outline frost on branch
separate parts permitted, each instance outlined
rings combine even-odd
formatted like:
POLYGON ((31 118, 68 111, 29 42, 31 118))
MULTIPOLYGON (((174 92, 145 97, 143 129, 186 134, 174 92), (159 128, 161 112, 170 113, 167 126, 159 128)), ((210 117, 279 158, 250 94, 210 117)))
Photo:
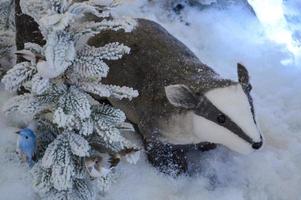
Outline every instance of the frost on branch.
POLYGON ((106 77, 108 73, 109 69, 108 65, 99 58, 97 56, 85 54, 85 52, 84 51, 80 51, 79 53, 78 51, 78 56, 75 60, 71 69, 71 73, 75 73, 79 75, 82 79, 95 80, 99 80, 103 77, 106 77))
POLYGON ((39 95, 44 93, 48 88, 49 90, 50 84, 49 79, 44 78, 42 77, 38 74, 36 74, 32 79, 32 87, 31 91, 34 93, 39 95))
POLYGON ((121 99, 119 100, 126 98, 131 100, 131 99, 136 97, 139 95, 137 91, 131 88, 125 86, 121 87, 113 85, 106 85, 99 83, 93 83, 86 82, 88 83, 82 83, 82 84, 78 86, 83 90, 89 93, 95 94, 101 97, 110 97, 118 99, 121 99))
POLYGON ((57 12, 57 13, 61 13, 65 12, 70 5, 72 1, 73 0, 52 0, 48 1, 50 2, 51 9, 57 12))
POLYGON ((60 106, 54 113, 53 118, 53 122, 57 124, 58 126, 58 127, 62 128, 66 127, 71 129, 72 125, 73 127, 74 120, 74 116, 70 114, 65 114, 63 109, 60 106))
POLYGON ((116 127, 123 123, 126 118, 124 113, 120 110, 112 107, 108 105, 103 104, 101 105, 92 106, 92 112, 91 116, 94 122, 95 131, 98 133, 92 136, 92 141, 99 146, 103 146, 113 152, 118 152, 126 148, 135 148, 137 147, 124 137, 121 134, 120 130, 116 127))
POLYGON ((69 142, 70 144, 71 150, 74 155, 76 155, 80 157, 88 156, 89 155, 88 150, 89 152, 90 147, 88 143, 84 138, 79 135, 75 134, 70 134, 69 142))
POLYGON ((31 79, 36 70, 29 62, 23 62, 16 65, 10 70, 7 73, 4 77, 3 76, 2 82, 4 85, 6 90, 11 91, 17 91, 22 85, 22 84, 31 79))
POLYGON ((112 99, 113 98, 120 99, 120 100, 126 98, 130 100, 131 100, 139 95, 137 90, 132 90, 134 89, 125 86, 119 87, 121 86, 109 85, 107 87, 111 94, 112 99))
POLYGON ((104 193, 108 191, 110 186, 117 181, 117 178, 118 174, 116 172, 112 171, 111 172, 107 174, 107 175, 96 180, 96 184, 95 182, 97 188, 99 188, 102 193, 104 193))
POLYGON ((88 151, 89 151, 90 147, 87 141, 82 137, 71 132, 65 132, 57 137, 48 147, 42 159, 41 166, 46 169, 51 169, 51 177, 50 179, 53 184, 54 188, 60 191, 65 190, 72 189, 73 185, 73 180, 76 175, 74 172, 75 171, 75 167, 73 159, 73 155, 81 157, 89 155, 88 151))
POLYGON ((36 114, 47 108, 47 104, 46 106, 43 102, 41 102, 36 98, 35 98, 30 94, 26 94, 24 95, 16 96, 8 100, 3 107, 3 111, 6 116, 12 116, 20 114, 20 115, 29 117, 31 118, 36 114))
POLYGON ((63 199, 85 199, 89 200, 90 197, 93 197, 93 192, 89 186, 88 187, 89 183, 85 179, 85 173, 82 172, 82 169, 78 169, 77 164, 77 158, 73 158, 73 154, 74 155, 81 157, 89 155, 90 146, 86 140, 80 136, 74 133, 70 132, 64 132, 55 139, 48 147, 41 161, 35 165, 32 171, 34 178, 34 186, 39 193, 44 196, 50 199, 55 199, 59 196, 63 199), (85 198, 80 198, 86 196, 85 198))
POLYGON ((86 22, 73 27, 71 28, 77 31, 73 31, 74 33, 74 37, 76 44, 80 42, 85 42, 90 38, 103 31, 109 30, 116 31, 123 30, 126 32, 130 32, 135 28, 137 24, 136 20, 129 18, 123 18, 119 19, 114 19, 110 20, 104 19, 100 22, 86 22))
POLYGON ((110 97, 111 95, 110 91, 107 89, 106 85, 96 83, 92 82, 93 83, 88 82, 86 83, 82 83, 79 87, 86 92, 90 93, 95 94, 101 97, 110 97))
POLYGON ((39 162, 32 168, 31 172, 34 178, 33 182, 33 186, 36 192, 39 193, 42 198, 46 200, 88 200, 95 199, 95 187, 93 187, 92 182, 86 179, 88 177, 82 178, 76 178, 74 179, 72 189, 68 190, 63 190, 61 191, 54 188, 52 182, 51 173, 51 169, 46 169, 42 167, 40 162, 39 162))
POLYGON ((91 113, 90 104, 88 99, 86 95, 78 89, 76 87, 72 86, 73 87, 70 87, 67 93, 60 98, 58 103, 59 107, 63 108, 64 112, 68 114, 74 115, 80 118, 80 119, 84 119, 89 118, 91 113))
POLYGON ((87 119, 84 119, 79 121, 78 126, 79 134, 85 136, 91 135, 93 133, 94 125, 92 120, 91 119, 91 118, 87 119))
POLYGON ((48 89, 44 92, 41 94, 35 96, 39 101, 45 103, 43 104, 47 104, 52 105, 57 103, 63 94, 64 95, 67 91, 67 87, 63 84, 57 84, 53 83, 55 84, 50 84, 48 89))
POLYGON ((117 109, 105 104, 100 104, 102 105, 96 105, 92 106, 92 112, 91 116, 93 120, 101 130, 107 130, 113 127, 115 127, 117 126, 126 120, 126 116, 125 115, 121 110, 117 109))
POLYGON ((37 153, 36 155, 38 159, 42 158, 48 146, 51 142, 55 140, 55 139, 61 132, 55 124, 53 123, 48 119, 46 119, 43 117, 36 116, 36 126, 37 146, 37 153))
POLYGON ((45 53, 46 61, 37 64, 37 68, 38 72, 42 77, 47 78, 54 78, 62 74, 72 63, 75 58, 76 54, 74 44, 68 32, 62 31, 60 32, 55 32, 51 34, 48 35, 45 51, 45 53))
POLYGON ((14 17, 14 12, 13 5, 14 7, 13 1, 9 0, 1 0, 0 3, 0 60, 0 66, 3 71, 7 69, 13 63, 14 57, 13 53, 14 49, 15 41, 15 36, 14 32, 15 28, 14 17))
POLYGON ((49 3, 48 1, 42 0, 20 0, 20 4, 22 12, 22 13, 26 14, 30 16, 37 22, 44 16, 48 14, 48 9, 50 8, 49 3))
POLYGON ((121 58, 125 54, 129 54, 130 48, 122 44, 117 43, 110 43, 102 47, 97 48, 86 45, 78 51, 77 56, 72 65, 71 70, 72 71, 68 73, 73 73, 78 74, 81 79, 90 81, 101 80, 101 78, 106 77, 108 73, 109 69, 108 65, 102 60, 117 60, 121 58))
POLYGON ((110 16, 110 8, 115 6, 114 1, 89 0, 77 3, 71 0, 21 0, 22 11, 35 19, 47 43, 43 46, 33 43, 26 43, 24 49, 16 52, 28 61, 15 65, 5 76, 2 80, 7 90, 17 91, 22 85, 31 93, 14 97, 9 100, 4 108, 5 116, 19 116, 24 115, 35 121, 38 149, 37 157, 39 160, 32 170, 35 191, 44 199, 55 200, 93 200, 101 188, 107 188, 114 178, 112 174, 100 173, 100 169, 106 168, 100 165, 94 165, 95 160, 91 160, 88 168, 86 160, 92 158, 94 153, 104 153, 119 159, 123 156, 131 163, 136 163, 139 154, 137 146, 124 136, 122 131, 126 118, 124 112, 109 105, 101 104, 93 99, 96 94, 101 98, 131 99, 138 96, 138 91, 128 87, 102 84, 101 80, 107 76, 109 72, 108 60, 117 60, 130 53, 130 48, 117 42, 107 44, 101 47, 91 47, 85 42, 88 38, 105 30, 111 30, 116 31, 121 30, 128 32, 134 29, 137 21, 130 19, 117 19, 110 16), (97 22, 91 21, 84 16, 88 13, 94 15, 97 22), (93 176, 89 167, 99 172, 100 177, 93 176), (95 148, 95 144, 104 148, 99 149, 95 148))
POLYGON ((36 164, 35 164, 31 171, 32 174, 34 178, 33 179, 33 186, 36 192, 38 192, 42 194, 48 193, 51 189, 52 188, 51 177, 51 171, 50 169, 46 169, 41 167, 41 161, 40 161, 36 164))
POLYGON ((126 138, 122 136, 120 131, 116 128, 112 128, 104 130, 100 128, 100 127, 96 125, 95 128, 97 135, 94 135, 93 142, 95 144, 103 147, 109 151, 115 153, 117 153, 124 149, 129 148, 138 148, 126 138))
POLYGON ((87 46, 83 49, 80 51, 80 55, 83 56, 88 57, 86 56, 92 57, 96 57, 101 60, 105 59, 106 60, 116 60, 121 59, 124 54, 129 54, 130 50, 130 48, 124 45, 117 42, 113 42, 115 43, 109 43, 102 47, 98 47, 98 48, 87 46))

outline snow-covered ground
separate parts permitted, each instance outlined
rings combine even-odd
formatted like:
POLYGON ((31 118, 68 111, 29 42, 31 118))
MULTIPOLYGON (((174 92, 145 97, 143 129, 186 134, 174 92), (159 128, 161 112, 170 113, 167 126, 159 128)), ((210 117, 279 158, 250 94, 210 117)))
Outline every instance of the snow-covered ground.
MULTIPOLYGON (((247 66, 252 79, 253 89, 252 95, 254 97, 258 122, 265 139, 265 145, 263 149, 248 156, 240 155, 223 148, 202 154, 196 152, 190 155, 193 171, 190 177, 185 176, 174 179, 161 174, 148 164, 144 156, 137 165, 122 164, 119 168, 121 176, 102 199, 109 200, 208 200, 216 199, 223 200, 300 200, 301 182, 301 94, 300 90, 301 82, 301 66, 290 64, 284 66, 281 61, 289 59, 292 55, 285 46, 269 40, 265 35, 263 29, 256 18, 244 9, 238 6, 231 7, 226 10, 205 10, 201 12, 195 8, 190 8, 183 11, 183 22, 167 15, 165 10, 157 4, 152 6, 148 5, 146 0, 129 0, 115 12, 119 15, 127 15, 155 20, 194 51, 201 61, 211 66, 218 72, 225 77, 236 79, 236 63, 240 62, 247 66), (189 22, 189 27, 184 23, 189 22)), ((1 128, 0 139, 0 200, 30 200, 36 198, 31 188, 31 182, 27 167, 19 162, 14 153, 16 136, 13 128, 8 128, 3 120, 0 123, 1 128)), ((2 93, 1 102, 5 101, 7 95, 2 93)))

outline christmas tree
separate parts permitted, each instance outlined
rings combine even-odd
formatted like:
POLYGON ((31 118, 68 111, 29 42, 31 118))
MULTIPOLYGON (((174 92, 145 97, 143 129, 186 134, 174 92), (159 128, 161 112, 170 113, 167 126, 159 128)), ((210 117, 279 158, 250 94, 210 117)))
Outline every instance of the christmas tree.
POLYGON ((14 8, 13 10, 14 5, 12 0, 3 0, 1 1, 0 2, 0 77, 2 77, 2 75, 12 63, 14 59, 13 53, 14 49, 15 38, 14 31, 15 27, 14 20, 14 8))
MULTIPOLYGON (((110 9, 118 4, 113 1, 106 1, 92 0, 81 2, 74 2, 70 0, 20 0, 22 12, 30 16, 39 24, 40 30, 46 42, 44 46, 33 43, 26 43, 24 49, 16 53, 27 61, 16 64, 2 79, 6 90, 14 92, 22 88, 25 93, 11 98, 4 107, 4 113, 8 118, 24 116, 29 120, 33 120, 36 127, 37 139, 37 155, 38 161, 32 169, 35 189, 43 199, 90 200, 95 198, 97 192, 106 186, 114 177, 111 171, 94 175, 88 169, 87 163, 104 153, 110 155, 111 168, 120 159, 119 155, 127 155, 128 162, 135 162, 139 154, 137 146, 123 136, 121 129, 128 126, 125 115, 121 110, 95 100, 95 96, 106 98, 131 99, 138 96, 138 91, 125 86, 107 85, 101 83, 102 78, 106 77, 109 72, 109 67, 105 61, 119 59, 130 52, 130 48, 117 42, 108 44, 98 48, 87 45, 87 40, 94 35, 107 30, 130 32, 136 25, 135 20, 114 18, 110 15, 110 9), (88 15, 97 20, 91 21, 88 15)), ((100 171, 106 169, 101 166, 100 171)))

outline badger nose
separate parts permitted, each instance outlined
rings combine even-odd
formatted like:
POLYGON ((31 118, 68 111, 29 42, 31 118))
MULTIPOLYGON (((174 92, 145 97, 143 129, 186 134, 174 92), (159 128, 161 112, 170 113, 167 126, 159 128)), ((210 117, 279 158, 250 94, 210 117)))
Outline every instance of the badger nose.
POLYGON ((262 146, 263 142, 261 141, 259 142, 257 142, 252 144, 252 148, 256 150, 260 148, 262 146))

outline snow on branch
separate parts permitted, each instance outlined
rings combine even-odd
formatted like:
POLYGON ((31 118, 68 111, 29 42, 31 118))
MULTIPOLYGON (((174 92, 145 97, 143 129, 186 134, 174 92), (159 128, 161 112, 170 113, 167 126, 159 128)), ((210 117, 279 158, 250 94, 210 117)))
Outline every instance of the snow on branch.
POLYGON ((124 149, 129 148, 135 147, 136 146, 129 141, 129 140, 122 136, 120 132, 117 128, 103 129, 100 126, 96 125, 95 127, 96 133, 97 133, 99 137, 95 137, 95 141, 93 141, 99 145, 103 146, 112 151, 117 153, 124 149))
POLYGON ((33 76, 32 81, 32 87, 31 91, 36 94, 42 94, 49 89, 50 85, 49 79, 44 78, 38 74, 37 74, 33 76))
POLYGON ((113 85, 108 85, 107 88, 110 92, 111 93, 111 97, 114 98, 121 100, 125 98, 131 100, 139 95, 138 91, 133 89, 129 87, 123 86, 122 87, 113 85))
POLYGON ((73 185, 72 184, 72 176, 74 176, 74 163, 72 158, 72 154, 76 155, 81 157, 89 155, 88 150, 89 152, 90 147, 88 143, 85 139, 78 135, 71 132, 65 132, 57 137, 48 147, 42 159, 41 166, 44 168, 52 168, 51 180, 53 183, 55 189, 60 190, 64 190, 71 189, 73 185))
POLYGON ((37 64, 37 68, 38 72, 42 77, 47 78, 54 78, 60 75, 71 65, 74 60, 76 55, 76 51, 74 45, 74 43, 69 33, 65 31, 60 31, 62 32, 55 32, 51 34, 48 35, 47 42, 45 50, 45 53, 46 61, 41 62, 37 64))
POLYGON ((83 83, 80 85, 78 87, 85 91, 89 93, 92 93, 97 95, 101 97, 110 97, 111 93, 110 92, 106 86, 107 85, 100 84, 102 83, 86 82, 88 83, 83 83))
POLYGON ((102 130, 107 130, 113 127, 115 127, 119 125, 126 120, 126 117, 124 113, 120 110, 105 104, 101 104, 99 105, 93 105, 91 109, 92 110, 91 117, 93 119, 94 123, 98 125, 98 127, 102 130))
POLYGON ((30 16, 37 22, 44 16, 48 14, 50 7, 49 1, 41 0, 20 0, 20 4, 22 12, 22 13, 26 14, 30 16))
POLYGON ((128 87, 102 84, 101 80, 109 74, 109 66, 104 60, 117 60, 130 53, 130 48, 123 44, 116 42, 107 44, 101 47, 88 46, 84 40, 105 30, 130 32, 136 25, 136 21, 128 18, 121 19, 107 18, 110 14, 110 9, 116 5, 115 1, 90 0, 79 3, 69 0, 21 0, 20 4, 23 12, 33 17, 38 24, 46 42, 44 46, 33 43, 26 43, 24 49, 16 53, 29 61, 15 65, 2 79, 6 90, 16 91, 23 86, 31 93, 12 97, 6 104, 3 109, 5 116, 27 116, 36 122, 37 147, 39 151, 37 155, 39 160, 32 169, 34 188, 43 199, 56 200, 95 200, 95 192, 107 187, 113 178, 112 173, 106 174, 99 171, 100 177, 94 177, 89 168, 93 166, 95 171, 105 169, 97 163, 87 166, 85 160, 92 157, 91 152, 96 151, 91 145, 95 143, 105 147, 106 155, 118 154, 123 151, 129 153, 123 156, 133 164, 137 159, 137 146, 128 139, 122 135, 122 127, 125 123, 126 117, 122 111, 111 106, 95 102, 90 95, 94 94, 104 98, 131 99, 138 96, 138 91, 128 87), (97 23, 84 18, 87 13, 97 16, 97 23), (133 152, 128 152, 130 148, 133 152))
POLYGON ((77 59, 76 58, 71 69, 73 71, 70 73, 75 73, 79 75, 79 76, 83 78, 99 80, 103 77, 106 77, 108 73, 109 69, 108 65, 99 58, 93 55, 81 55, 81 52, 78 53, 79 55, 77 59))
POLYGON ((104 19, 100 22, 86 22, 73 27, 73 29, 77 30, 74 35, 75 42, 82 41, 86 41, 88 37, 89 38, 103 31, 109 30, 116 31, 123 30, 126 32, 130 32, 136 27, 137 23, 135 19, 127 18, 123 18, 119 19, 111 19, 113 20, 104 19))
POLYGON ((139 95, 138 91, 135 90, 131 88, 125 86, 119 87, 121 86, 110 85, 106 85, 99 83, 88 82, 86 83, 82 83, 82 85, 77 86, 79 87, 86 92, 95 94, 101 97, 110 97, 118 99, 121 99, 119 100, 126 98, 131 100, 131 99, 136 97, 139 95))
POLYGON ((89 143, 81 136, 77 134, 71 133, 69 135, 69 142, 71 150, 74 155, 76 155, 80 157, 89 156, 89 152, 90 148, 89 143))
POLYGON ((16 96, 8 100, 3 107, 3 111, 6 116, 8 116, 14 114, 20 114, 25 115, 32 116, 47 108, 47 104, 46 106, 43 102, 41 102, 36 98, 30 94, 23 94, 25 95, 16 96))
POLYGON ((113 42, 115 43, 109 43, 102 47, 97 48, 88 46, 81 50, 79 54, 82 56, 96 57, 99 59, 104 60, 102 59, 109 60, 116 60, 121 59, 123 55, 131 53, 130 52, 130 48, 124 45, 117 42, 113 42))
POLYGON ((75 87, 70 87, 68 92, 60 98, 58 103, 59 107, 63 108, 64 112, 68 114, 74 115, 80 118, 80 119, 84 119, 89 118, 91 113, 89 100, 85 94, 75 87))
POLYGON ((31 79, 33 75, 36 71, 35 67, 30 64, 32 63, 27 62, 23 62, 16 65, 10 70, 7 73, 2 79, 2 83, 4 84, 6 90, 11 91, 17 91, 22 85, 22 84, 31 79))

